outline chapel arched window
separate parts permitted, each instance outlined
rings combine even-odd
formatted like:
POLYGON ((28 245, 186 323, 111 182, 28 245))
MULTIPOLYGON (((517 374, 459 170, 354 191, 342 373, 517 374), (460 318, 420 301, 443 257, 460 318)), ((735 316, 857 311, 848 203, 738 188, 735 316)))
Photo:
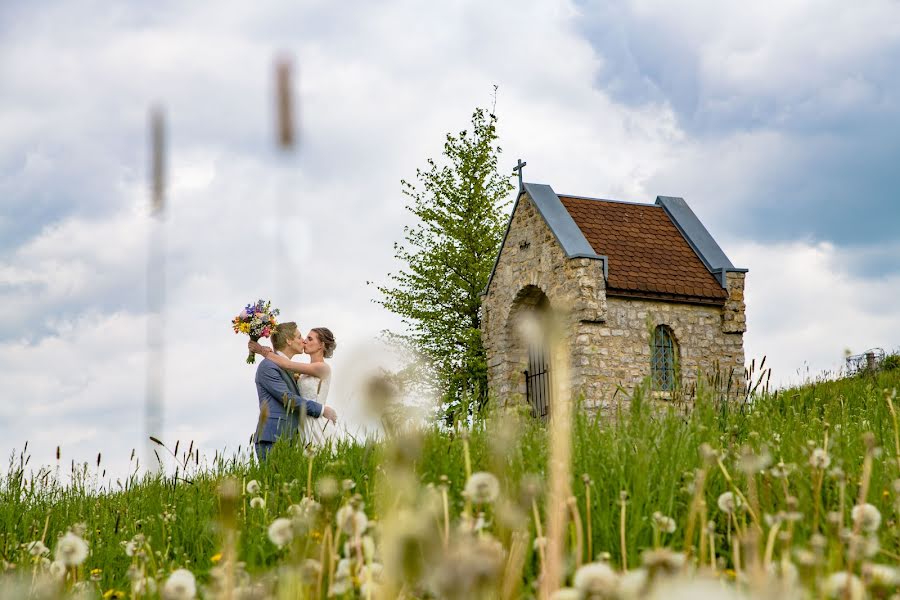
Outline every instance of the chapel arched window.
POLYGON ((654 389, 669 392, 674 391, 677 374, 676 353, 676 344, 671 330, 664 325, 660 325, 655 328, 652 345, 651 368, 651 375, 654 389))

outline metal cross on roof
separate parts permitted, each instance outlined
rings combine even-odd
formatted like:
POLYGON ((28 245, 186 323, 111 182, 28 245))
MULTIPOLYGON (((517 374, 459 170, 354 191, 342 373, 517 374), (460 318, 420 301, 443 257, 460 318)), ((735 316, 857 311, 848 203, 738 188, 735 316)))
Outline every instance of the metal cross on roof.
POLYGON ((517 166, 513 168, 513 172, 518 174, 519 191, 520 195, 524 188, 523 183, 523 177, 522 172, 523 168, 527 165, 527 162, 524 162, 520 159, 517 160, 517 166))

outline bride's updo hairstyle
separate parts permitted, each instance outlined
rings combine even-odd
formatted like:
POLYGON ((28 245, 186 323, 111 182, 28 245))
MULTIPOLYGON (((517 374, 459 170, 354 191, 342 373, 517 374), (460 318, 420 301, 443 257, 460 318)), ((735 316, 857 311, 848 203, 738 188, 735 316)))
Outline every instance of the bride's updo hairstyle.
POLYGON ((334 335, 329 328, 321 327, 311 329, 311 331, 316 333, 320 342, 324 345, 324 358, 331 358, 336 347, 336 343, 334 335))
POLYGON ((293 338, 297 330, 297 324, 294 322, 285 322, 277 325, 271 336, 272 343, 274 350, 280 350, 286 347, 288 341, 293 338))

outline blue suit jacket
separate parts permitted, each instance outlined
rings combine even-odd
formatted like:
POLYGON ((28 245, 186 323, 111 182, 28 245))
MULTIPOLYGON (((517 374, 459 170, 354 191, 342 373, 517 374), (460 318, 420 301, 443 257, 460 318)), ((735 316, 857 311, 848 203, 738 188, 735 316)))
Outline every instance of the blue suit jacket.
POLYGON ((305 400, 300 397, 297 385, 293 378, 269 359, 263 359, 258 366, 255 380, 258 392, 260 411, 260 422, 257 428, 256 442, 273 442, 280 437, 291 437, 296 435, 300 424, 301 414, 305 406, 306 416, 316 418, 321 415, 323 408, 321 404, 312 400, 305 400), (268 414, 264 422, 261 421, 264 407, 268 408, 268 414))

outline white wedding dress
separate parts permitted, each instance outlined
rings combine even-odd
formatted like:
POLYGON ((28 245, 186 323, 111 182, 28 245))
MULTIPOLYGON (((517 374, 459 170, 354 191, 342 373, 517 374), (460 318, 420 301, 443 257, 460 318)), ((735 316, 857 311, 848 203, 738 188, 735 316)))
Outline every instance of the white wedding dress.
MULTIPOLYGON (((301 425, 301 434, 304 444, 319 447, 323 446, 327 440, 331 438, 334 430, 334 424, 321 416, 317 418, 308 417, 301 425)), ((325 407, 330 385, 330 375, 324 379, 309 375, 301 374, 298 383, 301 398, 315 401, 325 407)))

